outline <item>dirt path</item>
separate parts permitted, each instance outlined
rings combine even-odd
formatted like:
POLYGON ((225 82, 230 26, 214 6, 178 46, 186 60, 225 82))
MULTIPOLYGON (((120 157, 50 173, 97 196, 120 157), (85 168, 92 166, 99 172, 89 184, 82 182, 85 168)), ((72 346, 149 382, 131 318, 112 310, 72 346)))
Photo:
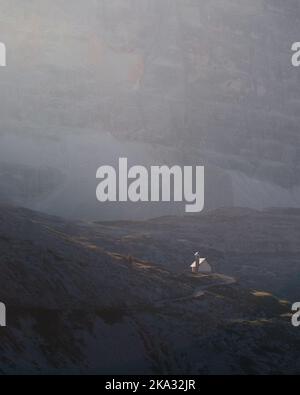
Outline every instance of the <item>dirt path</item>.
POLYGON ((178 302, 191 299, 198 298, 204 295, 207 290, 216 286, 224 285, 228 285, 236 283, 236 280, 232 277, 224 275, 217 275, 216 281, 212 281, 212 283, 205 285, 203 285, 196 287, 193 293, 186 296, 166 299, 157 302, 154 304, 158 307, 166 303, 169 303, 178 302))

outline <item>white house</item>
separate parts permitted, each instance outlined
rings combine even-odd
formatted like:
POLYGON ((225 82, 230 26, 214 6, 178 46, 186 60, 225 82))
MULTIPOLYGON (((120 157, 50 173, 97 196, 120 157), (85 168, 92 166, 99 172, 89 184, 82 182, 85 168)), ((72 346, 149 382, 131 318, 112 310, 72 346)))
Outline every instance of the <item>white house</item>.
POLYGON ((192 273, 210 273, 212 272, 212 268, 210 264, 208 263, 206 258, 201 258, 198 251, 194 254, 195 256, 195 261, 193 262, 191 266, 192 270, 192 273))

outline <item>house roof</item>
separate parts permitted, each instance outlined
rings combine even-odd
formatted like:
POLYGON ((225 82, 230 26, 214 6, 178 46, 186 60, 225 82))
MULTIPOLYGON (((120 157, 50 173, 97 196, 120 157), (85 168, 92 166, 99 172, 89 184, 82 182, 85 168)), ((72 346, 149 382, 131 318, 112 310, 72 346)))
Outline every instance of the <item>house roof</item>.
MULTIPOLYGON (((199 264, 201 264, 205 262, 206 260, 206 258, 200 258, 199 260, 199 264)), ((196 261, 194 261, 191 266, 192 267, 196 267, 197 264, 196 261)))

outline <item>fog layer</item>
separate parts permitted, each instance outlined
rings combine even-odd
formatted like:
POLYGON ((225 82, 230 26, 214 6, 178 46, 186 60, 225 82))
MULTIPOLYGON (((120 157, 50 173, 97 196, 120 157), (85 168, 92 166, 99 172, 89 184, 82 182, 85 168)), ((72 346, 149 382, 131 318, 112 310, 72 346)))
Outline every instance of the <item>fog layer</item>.
POLYGON ((7 67, 0 70, 0 201, 12 203, 73 218, 104 219, 115 218, 143 218, 184 212, 184 205, 160 204, 130 204, 108 205, 96 202, 96 169, 102 165, 115 165, 120 156, 128 157, 130 163, 147 166, 160 164, 179 165, 204 165, 206 170, 206 208, 225 206, 245 206, 259 208, 270 206, 300 206, 300 138, 299 134, 300 70, 291 66, 291 44, 299 39, 300 5, 296 0, 281 2, 273 0, 100 0, 85 2, 81 0, 46 0, 42 1, 0 0, 0 40, 7 46, 7 67))

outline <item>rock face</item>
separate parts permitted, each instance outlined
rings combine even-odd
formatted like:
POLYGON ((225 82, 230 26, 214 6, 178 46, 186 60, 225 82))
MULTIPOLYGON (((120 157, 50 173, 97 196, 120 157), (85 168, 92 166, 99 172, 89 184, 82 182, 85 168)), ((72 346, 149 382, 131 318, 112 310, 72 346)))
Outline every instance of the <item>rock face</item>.
MULTIPOLYGON (((205 275, 171 271, 155 263, 154 252, 164 260, 165 244, 160 236, 162 229, 172 224, 173 234, 178 240, 196 224, 182 219, 166 218, 143 224, 144 234, 141 230, 141 223, 105 224, 75 223, 23 209, 1 206, 0 211, 0 245, 1 255, 0 300, 7 304, 7 327, 1 328, 0 373, 63 373, 122 374, 153 373, 164 374, 209 373, 232 374, 299 373, 300 365, 299 349, 300 333, 290 322, 291 304, 257 287, 253 290, 244 287, 245 279, 241 278, 238 284, 234 278, 217 273, 205 275), (140 248, 145 250, 151 241, 153 260, 142 259, 140 248), (134 242, 138 256, 117 252, 127 248, 131 250, 134 242), (140 236, 134 235, 134 228, 140 236)), ((216 212, 203 222, 218 221, 221 225, 225 218, 233 232, 241 232, 246 216, 248 223, 251 213, 234 211, 223 213, 216 212)), ((268 222, 281 230, 283 218, 294 226, 293 217, 283 212, 281 217, 266 216, 268 222)), ((259 236, 247 231, 244 253, 259 236)), ((247 254, 240 257, 240 264, 243 268, 247 254)), ((186 253, 182 248, 182 255, 177 257, 184 261, 186 253)), ((297 247, 289 245, 290 252, 297 247)))
POLYGON ((21 165, 16 165, 5 163, 0 163, 0 183, 1 187, 0 194, 0 201, 12 203, 16 205, 22 204, 33 205, 37 202, 44 201, 51 197, 55 191, 61 189, 64 179, 63 174, 58 170, 54 168, 50 168, 46 167, 42 168, 38 168, 21 165))
MULTIPOLYGON (((35 166, 46 165, 59 167, 69 176, 64 188, 51 200, 36 202, 30 206, 54 213, 93 218, 107 214, 107 208, 101 209, 94 204, 94 174, 99 165, 107 164, 120 154, 127 156, 134 163, 204 164, 206 168, 207 208, 232 205, 260 208, 268 206, 300 206, 299 160, 300 156, 299 115, 299 70, 291 66, 291 44, 298 40, 300 11, 298 1, 281 2, 270 0, 254 0, 250 2, 234 0, 179 1, 175 0, 118 0, 84 3, 74 0, 71 6, 58 1, 44 1, 37 15, 35 3, 20 6, 6 0, 0 28, 1 40, 5 42, 9 51, 8 67, 0 73, 1 124, 0 137, 0 153, 2 160, 35 166), (83 188, 78 187, 82 180, 91 180, 83 188), (107 142, 107 132, 112 139, 107 142)), ((127 217, 141 217, 141 211, 148 217, 172 212, 170 207, 139 209, 134 206, 126 212, 127 217)), ((122 218, 123 207, 109 211, 109 217, 122 218)))

